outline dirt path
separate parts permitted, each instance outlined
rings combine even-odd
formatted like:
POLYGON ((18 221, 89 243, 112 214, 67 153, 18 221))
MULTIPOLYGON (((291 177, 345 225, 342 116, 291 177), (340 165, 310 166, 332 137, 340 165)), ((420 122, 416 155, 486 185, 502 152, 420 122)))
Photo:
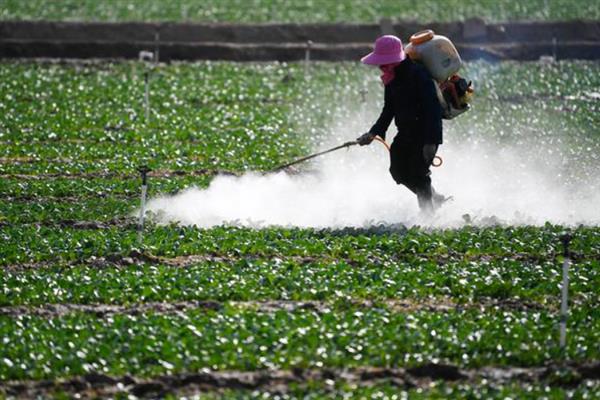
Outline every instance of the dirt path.
MULTIPOLYGON (((126 254, 114 254, 106 256, 93 256, 76 260, 65 261, 58 258, 36 262, 4 265, 0 267, 5 270, 15 272, 57 266, 64 268, 75 266, 88 266, 97 268, 116 267, 125 267, 141 265, 157 265, 178 268, 183 268, 202 263, 235 263, 242 260, 251 261, 268 261, 279 262, 288 261, 303 265, 317 263, 336 263, 343 262, 351 266, 358 267, 364 263, 362 261, 346 257, 334 257, 329 255, 309 256, 282 256, 278 254, 242 254, 238 255, 215 253, 195 254, 172 257, 158 256, 134 250, 126 254)), ((368 262, 372 264, 381 264, 392 261, 397 262, 430 261, 442 265, 454 262, 466 261, 491 263, 495 260, 508 260, 526 263, 533 263, 556 262, 559 254, 537 255, 525 253, 501 254, 467 254, 456 252, 444 254, 412 253, 408 252, 384 256, 369 256, 368 262)), ((77 229, 104 229, 110 225, 110 220, 108 223, 102 222, 69 221, 63 224, 59 222, 51 226, 65 226, 77 229)), ((600 260, 600 254, 583 254, 572 252, 571 258, 575 263, 600 260)), ((138 229, 133 219, 113 220, 117 225, 129 229, 138 229)))
POLYGON ((310 384, 321 383, 325 388, 333 382, 352 384, 359 386, 370 386, 380 383, 387 383, 402 389, 421 388, 428 388, 432 381, 441 381, 461 383, 494 385, 513 382, 528 383, 543 382, 551 386, 573 387, 582 384, 586 381, 600 381, 600 361, 585 363, 569 363, 561 365, 553 364, 537 367, 484 367, 480 369, 463 369, 457 366, 440 364, 429 364, 408 368, 379 368, 367 367, 352 369, 311 369, 244 371, 207 371, 158 376, 147 379, 128 376, 116 377, 94 373, 83 376, 64 379, 0 383, 0 392, 9 396, 28 397, 47 396, 59 391, 71 395, 77 393, 83 398, 92 398, 113 396, 118 393, 130 394, 142 398, 160 398, 169 394, 188 395, 211 391, 221 391, 225 389, 257 390, 284 393, 288 391, 291 385, 301 388, 310 384))
POLYGON ((414 32, 429 28, 452 39, 464 59, 486 58, 496 60, 510 59, 521 60, 536 60, 543 56, 553 56, 559 59, 581 58, 600 59, 600 22, 583 20, 548 22, 512 22, 488 24, 483 20, 475 18, 466 21, 422 24, 411 21, 381 21, 377 24, 248 24, 138 23, 53 22, 41 21, 0 21, 0 56, 7 58, 130 58, 137 59, 140 51, 147 50, 160 54, 160 61, 203 59, 241 61, 288 61, 303 60, 309 47, 311 59, 332 61, 356 60, 371 50, 372 41, 379 35, 393 33, 405 40, 414 32))
MULTIPOLYGON (((40 180, 56 178, 71 179, 109 178, 137 179, 140 175, 136 173, 108 172, 65 172, 49 173, 27 174, 15 174, 11 173, 5 174, 0 174, 0 179, 36 180, 40 180)), ((188 171, 182 170, 158 170, 152 171, 147 175, 151 177, 164 178, 190 176, 212 176, 221 175, 238 176, 242 173, 228 170, 216 169, 201 169, 188 171)))
MULTIPOLYGON (((15 317, 25 315, 47 317, 57 317, 71 313, 85 313, 103 317, 119 314, 138 315, 146 313, 163 314, 171 314, 193 310, 207 310, 218 311, 228 307, 243 309, 251 309, 259 312, 270 313, 282 310, 289 312, 304 310, 312 310, 318 312, 328 312, 334 308, 339 308, 341 304, 328 301, 317 301, 313 300, 301 301, 279 300, 235 301, 224 302, 208 300, 204 301, 154 302, 125 305, 97 304, 49 304, 38 306, 0 306, 0 316, 15 317)), ((385 307, 397 313, 407 313, 419 311, 437 312, 458 311, 473 309, 478 309, 483 311, 487 309, 498 309, 516 311, 525 311, 546 310, 555 311, 555 307, 525 300, 505 299, 499 300, 488 298, 460 304, 449 298, 416 300, 412 299, 354 300, 346 301, 342 307, 374 308, 385 307)))
MULTIPOLYGON (((140 265, 158 265, 179 268, 183 268, 206 262, 213 263, 235 263, 242 260, 251 261, 266 261, 281 262, 288 261, 303 265, 315 263, 336 263, 343 262, 351 266, 360 266, 364 262, 348 257, 334 257, 329 255, 309 256, 282 256, 278 254, 243 254, 237 255, 222 253, 215 253, 195 254, 172 257, 164 257, 134 250, 126 254, 114 254, 106 256, 93 256, 76 260, 65 261, 58 258, 43 261, 0 266, 4 270, 17 272, 26 270, 56 266, 63 268, 74 266, 87 266, 99 268, 114 267, 124 267, 140 265)), ((370 255, 368 261, 372 264, 381 264, 392 261, 397 262, 431 261, 441 265, 453 262, 467 261, 480 262, 491 262, 495 260, 508 260, 526 263, 542 263, 550 261, 555 262, 559 254, 537 255, 524 253, 502 254, 467 254, 456 252, 444 254, 412 253, 407 252, 383 256, 370 255)), ((133 219, 113 220, 114 225, 110 222, 86 221, 58 221, 49 226, 66 227, 72 227, 76 229, 104 229, 111 226, 120 226, 129 229, 138 229, 133 219)), ((572 261, 577 262, 600 260, 600 254, 584 254, 572 253, 572 261)))

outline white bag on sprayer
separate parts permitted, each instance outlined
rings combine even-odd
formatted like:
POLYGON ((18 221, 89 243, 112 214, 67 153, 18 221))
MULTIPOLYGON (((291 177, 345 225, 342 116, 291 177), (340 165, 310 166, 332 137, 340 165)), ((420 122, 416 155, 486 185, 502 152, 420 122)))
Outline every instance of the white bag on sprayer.
POLYGON ((471 84, 457 74, 462 64, 460 56, 453 43, 445 36, 437 35, 431 30, 424 30, 411 36, 410 41, 405 50, 412 60, 422 63, 428 70, 436 82, 438 90, 438 97, 443 109, 443 118, 451 119, 470 109, 469 105, 473 91, 471 84))

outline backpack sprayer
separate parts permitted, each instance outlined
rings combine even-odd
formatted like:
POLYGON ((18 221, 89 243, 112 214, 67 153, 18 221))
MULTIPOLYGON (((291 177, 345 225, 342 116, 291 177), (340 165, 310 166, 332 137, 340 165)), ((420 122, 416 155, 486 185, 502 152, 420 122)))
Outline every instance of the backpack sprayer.
POLYGON ((462 65, 462 61, 455 46, 447 37, 435 34, 433 30, 425 30, 413 34, 410 38, 410 43, 406 46, 405 50, 412 60, 422 63, 427 69, 436 82, 438 98, 442 107, 444 119, 452 119, 470 109, 470 103, 473 93, 472 82, 468 82, 457 74, 462 65))

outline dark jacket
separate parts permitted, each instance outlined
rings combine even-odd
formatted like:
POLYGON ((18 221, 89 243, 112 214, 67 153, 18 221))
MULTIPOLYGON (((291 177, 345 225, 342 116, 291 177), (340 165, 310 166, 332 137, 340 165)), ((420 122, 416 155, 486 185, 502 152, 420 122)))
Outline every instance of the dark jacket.
POLYGON ((397 139, 408 140, 423 144, 442 144, 442 109, 438 99, 435 84, 425 67, 407 58, 396 67, 394 79, 385 87, 384 106, 379 118, 369 131, 385 139, 386 131, 393 118, 398 130, 397 139))

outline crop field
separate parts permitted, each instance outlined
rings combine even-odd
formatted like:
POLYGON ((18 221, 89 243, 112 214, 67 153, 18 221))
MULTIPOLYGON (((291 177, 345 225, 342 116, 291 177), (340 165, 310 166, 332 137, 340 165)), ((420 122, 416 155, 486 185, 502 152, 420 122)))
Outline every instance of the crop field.
MULTIPOLYGON (((140 182, 136 167, 150 165, 150 197, 179 192, 193 185, 205 189, 218 175, 265 171, 322 147, 330 134, 362 111, 375 117, 382 100, 377 74, 351 63, 313 63, 307 76, 303 64, 176 63, 151 67, 150 120, 145 120, 143 74, 149 67, 136 62, 1 62, 0 75, 0 396, 68 397, 78 391, 86 396, 240 398, 511 398, 600 398, 600 226, 584 223, 507 225, 500 221, 449 228, 407 227, 397 224, 313 228, 224 225, 207 228, 162 222, 150 215, 140 244, 134 215, 139 206, 140 182), (566 231, 573 236, 567 347, 563 350, 557 345, 563 251, 560 238, 566 231)), ((586 168, 563 169, 572 187, 595 184, 599 169, 600 63, 564 61, 556 63, 468 63, 464 73, 477 83, 477 97, 468 117, 446 124, 449 140, 466 140, 480 131, 489 143, 533 146, 540 163, 554 156, 552 145, 558 142, 569 150, 560 155, 563 164, 586 164, 586 168)), ((9 11, 31 3, 9 2, 9 11)), ((58 13, 52 2, 44 9, 58 13)))
POLYGON ((178 0, 167 3, 157 0, 121 0, 109 1, 83 0, 55 0, 50 2, 39 0, 3 0, 0 6, 0 19, 102 21, 179 21, 256 23, 261 22, 363 22, 372 23, 382 18, 410 19, 424 22, 461 20, 472 17, 482 17, 489 21, 526 20, 549 20, 600 19, 600 6, 598 2, 581 0, 530 0, 526 2, 513 0, 426 0, 416 2, 405 0, 319 0, 296 0, 292 2, 284 0, 178 0))

